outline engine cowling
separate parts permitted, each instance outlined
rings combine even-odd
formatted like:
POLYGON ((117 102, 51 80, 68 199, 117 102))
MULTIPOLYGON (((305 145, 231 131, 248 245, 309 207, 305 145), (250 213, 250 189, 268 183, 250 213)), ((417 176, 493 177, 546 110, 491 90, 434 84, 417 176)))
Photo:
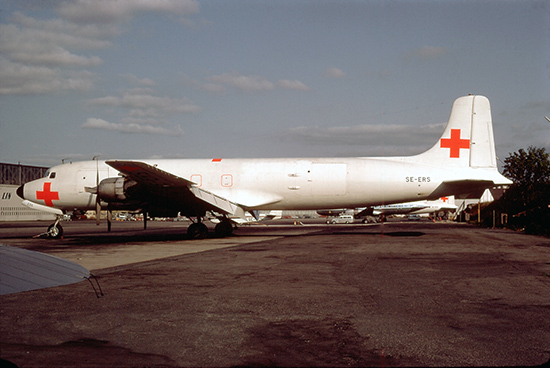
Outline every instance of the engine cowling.
POLYGON ((101 181, 98 187, 97 193, 99 198, 103 201, 110 203, 117 202, 124 202, 137 199, 135 194, 137 187, 138 183, 132 180, 122 177, 116 178, 108 178, 101 181), (134 192, 134 195, 131 193, 134 192))

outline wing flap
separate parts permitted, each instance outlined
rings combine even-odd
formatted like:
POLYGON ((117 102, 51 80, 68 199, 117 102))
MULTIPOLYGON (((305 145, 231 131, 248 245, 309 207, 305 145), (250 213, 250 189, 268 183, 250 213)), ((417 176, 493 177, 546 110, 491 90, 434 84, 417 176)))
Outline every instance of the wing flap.
POLYGON ((195 196, 195 197, 208 204, 212 206, 216 211, 235 216, 244 217, 245 215, 244 210, 239 206, 222 197, 216 195, 210 192, 201 189, 197 187, 191 186, 190 190, 195 196))

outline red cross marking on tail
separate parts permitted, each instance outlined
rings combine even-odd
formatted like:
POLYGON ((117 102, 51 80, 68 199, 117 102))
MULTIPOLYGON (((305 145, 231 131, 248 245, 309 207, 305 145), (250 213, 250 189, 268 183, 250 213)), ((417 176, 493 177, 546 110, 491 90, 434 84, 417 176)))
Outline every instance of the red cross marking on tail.
POLYGON ((36 198, 39 200, 44 200, 45 204, 49 206, 53 207, 53 200, 59 200, 59 192, 52 192, 51 189, 51 182, 45 182, 43 187, 43 191, 36 191, 36 198))
POLYGON ((470 143, 469 139, 460 139, 460 129, 451 129, 451 134, 450 138, 441 138, 440 143, 440 148, 450 148, 450 158, 460 158, 460 149, 470 149, 470 143))

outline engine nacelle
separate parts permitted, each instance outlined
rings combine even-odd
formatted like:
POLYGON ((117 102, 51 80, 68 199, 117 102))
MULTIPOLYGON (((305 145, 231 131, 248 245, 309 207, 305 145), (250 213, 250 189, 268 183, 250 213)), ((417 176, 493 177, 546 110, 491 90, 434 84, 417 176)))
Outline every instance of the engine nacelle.
POLYGON ((138 183, 132 180, 126 179, 128 178, 119 177, 117 178, 108 178, 101 181, 98 187, 97 193, 100 199, 104 201, 109 203, 116 202, 123 202, 134 199, 131 194, 128 193, 132 191, 132 187, 136 186, 138 183))

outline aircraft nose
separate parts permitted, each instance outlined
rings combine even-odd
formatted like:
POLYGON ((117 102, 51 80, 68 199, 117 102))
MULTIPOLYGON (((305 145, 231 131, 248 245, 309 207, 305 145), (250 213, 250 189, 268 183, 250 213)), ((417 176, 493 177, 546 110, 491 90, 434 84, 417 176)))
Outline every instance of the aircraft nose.
POLYGON ((19 186, 16 191, 16 193, 21 199, 25 199, 24 196, 24 184, 20 186, 19 186))

